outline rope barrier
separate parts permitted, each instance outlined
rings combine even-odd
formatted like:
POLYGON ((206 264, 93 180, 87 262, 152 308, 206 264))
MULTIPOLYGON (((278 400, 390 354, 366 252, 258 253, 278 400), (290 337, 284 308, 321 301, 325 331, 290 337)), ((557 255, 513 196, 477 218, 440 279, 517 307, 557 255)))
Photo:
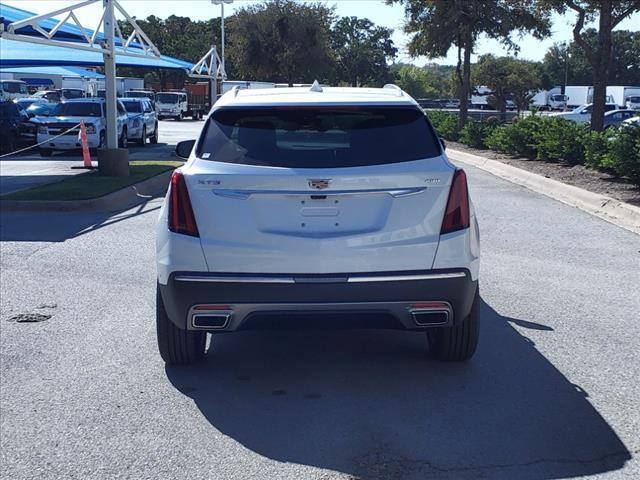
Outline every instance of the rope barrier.
MULTIPOLYGON (((24 148, 16 151, 5 154, 0 155, 0 159, 13 155, 27 151, 34 148, 38 147, 55 139, 64 136, 73 131, 79 129, 81 124, 79 123, 73 127, 60 134, 50 138, 44 141, 24 148)), ((130 118, 136 118, 143 117, 144 114, 141 113, 130 118)))
POLYGON ((38 143, 16 151, 1 155, 0 154, 0 159, 26 151, 38 147, 55 139, 63 136, 77 129, 81 126, 79 122, 78 124, 62 133, 53 137, 49 138, 45 141, 38 143))

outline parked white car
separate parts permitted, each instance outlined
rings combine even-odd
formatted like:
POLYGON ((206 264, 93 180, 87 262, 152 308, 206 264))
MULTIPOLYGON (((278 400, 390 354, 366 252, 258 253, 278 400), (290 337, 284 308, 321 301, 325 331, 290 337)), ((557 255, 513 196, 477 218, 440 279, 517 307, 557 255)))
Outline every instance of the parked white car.
POLYGON ((267 327, 329 325, 402 329, 425 333, 431 354, 441 360, 464 361, 475 353, 479 332, 480 298, 478 292, 480 251, 477 219, 468 193, 466 173, 449 162, 442 143, 416 101, 393 84, 382 88, 321 88, 317 83, 310 87, 264 90, 232 90, 218 99, 198 139, 179 143, 175 152, 189 161, 174 173, 157 223, 157 331, 160 354, 167 364, 193 363, 205 354, 206 334, 267 327))
POLYGON ((142 146, 146 144, 148 138, 151 144, 156 144, 158 140, 158 121, 155 110, 152 106, 151 101, 146 98, 122 98, 121 101, 127 112, 128 118, 128 139, 136 142, 142 146))
MULTIPOLYGON (((548 115, 554 117, 572 121, 579 123, 589 123, 591 120, 591 115, 593 107, 592 103, 582 105, 569 112, 562 112, 552 113, 548 115)), ((619 107, 614 103, 606 103, 605 106, 605 112, 613 110, 617 110, 619 107)))
MULTIPOLYGON (((38 143, 44 142, 40 149, 40 154, 45 157, 51 156, 52 152, 56 150, 74 150, 82 147, 78 134, 79 130, 76 126, 83 120, 85 125, 89 148, 95 149, 106 147, 106 119, 105 100, 100 98, 84 98, 70 100, 59 103, 49 117, 43 117, 39 120, 37 138, 38 143)), ((127 114, 122 103, 117 101, 117 123, 119 143, 121 148, 127 148, 128 144, 127 131, 127 114)))

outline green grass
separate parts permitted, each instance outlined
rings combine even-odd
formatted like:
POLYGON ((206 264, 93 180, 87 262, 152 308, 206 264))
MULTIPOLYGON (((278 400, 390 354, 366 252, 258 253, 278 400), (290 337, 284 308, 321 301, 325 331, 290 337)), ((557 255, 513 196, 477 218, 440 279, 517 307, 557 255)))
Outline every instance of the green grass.
POLYGON ((115 177, 99 176, 97 170, 72 176, 63 180, 8 194, 0 197, 4 200, 43 201, 68 201, 94 199, 105 195, 181 166, 184 162, 174 161, 130 161, 130 177, 115 177))

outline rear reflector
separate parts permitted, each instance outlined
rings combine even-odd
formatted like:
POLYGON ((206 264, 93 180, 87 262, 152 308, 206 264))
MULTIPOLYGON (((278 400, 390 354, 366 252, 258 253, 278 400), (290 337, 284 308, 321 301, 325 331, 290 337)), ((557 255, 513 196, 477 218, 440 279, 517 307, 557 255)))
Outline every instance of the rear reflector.
POLYGON ((441 229, 441 234, 449 233, 468 228, 470 220, 469 204, 466 175, 463 169, 457 169, 454 174, 451 186, 441 229))
POLYGON ((169 230, 173 232, 191 236, 198 237, 199 235, 188 192, 185 180, 182 172, 175 170, 171 178, 168 219, 168 224, 169 230))

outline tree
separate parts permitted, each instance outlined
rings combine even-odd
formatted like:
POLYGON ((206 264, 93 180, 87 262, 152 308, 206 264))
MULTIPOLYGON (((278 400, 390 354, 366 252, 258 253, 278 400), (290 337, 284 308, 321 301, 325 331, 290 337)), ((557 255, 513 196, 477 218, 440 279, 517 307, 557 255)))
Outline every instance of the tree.
POLYGON ((310 83, 315 79, 325 81, 329 78, 333 65, 333 58, 330 46, 331 26, 334 19, 333 10, 321 4, 308 4, 298 3, 292 0, 271 0, 263 4, 242 7, 234 16, 234 21, 229 26, 229 36, 233 47, 228 55, 236 70, 237 75, 241 78, 278 82, 286 82, 290 85, 300 82, 310 83))
POLYGON ((548 85, 543 85, 540 65, 534 62, 522 60, 507 56, 497 57, 490 54, 481 56, 479 60, 474 66, 472 73, 474 84, 488 87, 490 91, 486 93, 492 97, 496 108, 504 114, 508 99, 513 99, 519 111, 528 108, 531 99, 536 91, 548 85))
POLYGON ((399 3, 404 5, 406 18, 405 32, 413 34, 409 44, 409 53, 413 56, 425 55, 431 58, 446 56, 449 49, 453 46, 457 47, 458 53, 457 75, 459 87, 460 108, 459 127, 463 126, 467 118, 469 97, 471 90, 471 56, 478 38, 482 34, 500 41, 510 49, 517 51, 518 47, 511 37, 513 32, 531 32, 537 39, 549 35, 549 12, 537 8, 537 3, 524 0, 487 0, 479 3, 469 0, 387 0, 387 3, 399 3))
MULTIPOLYGON (((136 19, 136 21, 163 55, 167 55, 195 63, 206 54, 215 40, 220 38, 220 26, 218 21, 194 21, 187 17, 181 17, 173 15, 164 20, 152 15, 144 19, 136 19), (204 36, 203 32, 208 32, 204 36)), ((159 81, 164 89, 169 82, 179 86, 186 80, 186 74, 181 71, 175 71, 160 69, 135 69, 118 67, 119 75, 130 76, 136 76, 142 74, 150 81, 159 81)), ((118 21, 125 38, 131 33, 132 28, 129 22, 118 21)))
POLYGON ((435 98, 440 97, 440 90, 434 86, 434 81, 435 77, 431 71, 412 65, 403 65, 396 74, 396 83, 405 91, 415 98, 435 98))
POLYGON ((552 87, 548 79, 543 73, 542 67, 540 63, 516 59, 512 59, 511 68, 509 74, 508 81, 513 101, 514 101, 518 112, 529 109, 532 100, 536 92, 541 89, 548 89, 552 87))
POLYGON ((369 85, 381 85, 389 79, 390 75, 387 61, 392 61, 398 53, 391 38, 392 29, 377 26, 368 19, 352 16, 340 18, 333 27, 331 38, 331 45, 336 61, 336 80, 347 80, 352 86, 369 85))
POLYGON ((573 37, 575 42, 583 51, 593 71, 593 107, 591 117, 591 129, 598 131, 603 131, 606 96, 606 87, 612 61, 613 29, 623 20, 636 11, 640 11, 640 0, 544 0, 544 3, 554 8, 562 14, 569 10, 575 12, 577 16, 573 31, 573 37), (589 43, 587 33, 583 29, 586 22, 592 21, 598 18, 598 36, 595 44, 589 43))
MULTIPOLYGON (((566 73, 568 85, 591 85, 593 78, 592 68, 582 48, 575 41, 568 44, 556 43, 549 48, 543 60, 543 70, 553 85, 564 85, 566 73)), ((608 79, 608 85, 633 85, 638 83, 640 79, 640 32, 633 32, 625 30, 612 32, 612 56, 608 79)), ((594 48, 597 44, 598 36, 597 30, 591 28, 584 31, 583 35, 586 41, 594 48)))

